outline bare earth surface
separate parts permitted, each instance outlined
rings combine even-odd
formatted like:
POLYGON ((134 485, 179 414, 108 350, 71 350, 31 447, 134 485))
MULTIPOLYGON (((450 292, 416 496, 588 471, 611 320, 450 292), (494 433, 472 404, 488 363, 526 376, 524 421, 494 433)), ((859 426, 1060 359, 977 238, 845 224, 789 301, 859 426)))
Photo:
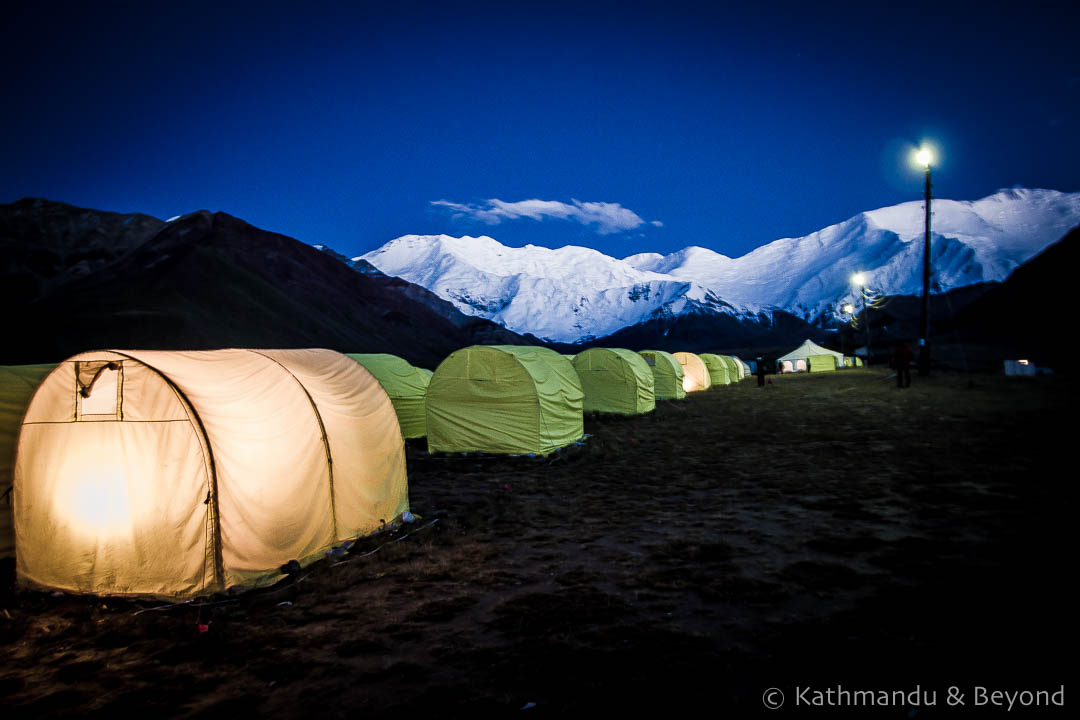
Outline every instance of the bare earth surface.
MULTIPOLYGON (((720 716, 808 717, 818 710, 793 705, 799 687, 937 691, 937 707, 825 711, 826 716, 947 717, 966 714, 945 704, 948 686, 970 689, 1068 689, 1076 638, 1073 593, 1076 499, 1075 432, 1065 414, 1075 399, 1069 377, 1019 379, 942 373, 899 392, 885 370, 852 370, 829 375, 777 377, 763 390, 752 380, 663 404, 646 418, 586 418, 587 441, 547 458, 428 456, 421 445, 409 448, 411 507, 422 519, 388 536, 365 540, 344 557, 319 563, 273 589, 136 615, 156 603, 14 591, 12 564, 3 565, 0 686, 5 718, 137 713, 155 718, 200 716, 365 717, 375 712, 420 710, 440 716, 511 711, 620 714, 700 710, 720 716), (763 709, 762 694, 769 687, 782 689, 789 703, 774 715, 763 709)), ((1062 716, 1061 708, 1038 708, 1034 716, 1062 716)), ((1003 708, 982 709, 984 716, 1007 716, 1003 708)))

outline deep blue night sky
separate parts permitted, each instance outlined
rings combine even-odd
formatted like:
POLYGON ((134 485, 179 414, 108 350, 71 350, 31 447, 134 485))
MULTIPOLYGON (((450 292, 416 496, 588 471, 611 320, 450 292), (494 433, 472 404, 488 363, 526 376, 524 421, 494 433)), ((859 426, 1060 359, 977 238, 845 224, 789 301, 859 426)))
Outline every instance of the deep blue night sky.
POLYGON ((490 234, 506 244, 587 245, 616 256, 702 245, 735 257, 779 237, 803 235, 865 210, 920 198, 922 176, 908 164, 908 151, 924 138, 936 145, 935 196, 973 200, 1012 185, 1080 191, 1080 61, 1074 48, 1078 11, 1012 3, 1011 10, 953 3, 899 5, 770 3, 767 10, 745 9, 743 3, 474 3, 378 2, 342 7, 312 3, 147 8, 151 3, 26 7, 7 16, 0 46, 3 74, 1 203, 33 195, 104 210, 146 213, 163 218, 203 208, 228 212, 264 228, 357 255, 405 233, 490 234), (509 204, 532 199, 562 203, 564 219, 501 218, 494 226, 435 200, 484 212, 493 198, 509 204), (586 203, 611 203, 631 212, 617 228, 587 221, 617 208, 586 203))

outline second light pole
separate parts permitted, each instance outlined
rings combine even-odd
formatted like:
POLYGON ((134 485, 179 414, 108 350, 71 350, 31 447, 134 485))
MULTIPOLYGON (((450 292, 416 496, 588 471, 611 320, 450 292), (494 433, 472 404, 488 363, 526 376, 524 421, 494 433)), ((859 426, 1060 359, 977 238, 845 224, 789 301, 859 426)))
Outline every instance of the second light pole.
POLYGON ((918 375, 923 376, 929 375, 930 369, 930 354, 928 342, 930 280, 931 272, 931 169, 932 153, 924 147, 916 154, 916 159, 919 164, 925 167, 925 220, 923 274, 923 286, 918 363, 918 375))
POLYGON ((867 296, 865 272, 858 272, 852 276, 853 283, 859 286, 863 304, 864 321, 866 330, 867 347, 867 357, 866 364, 870 364, 872 355, 871 350, 871 333, 866 294, 867 296))

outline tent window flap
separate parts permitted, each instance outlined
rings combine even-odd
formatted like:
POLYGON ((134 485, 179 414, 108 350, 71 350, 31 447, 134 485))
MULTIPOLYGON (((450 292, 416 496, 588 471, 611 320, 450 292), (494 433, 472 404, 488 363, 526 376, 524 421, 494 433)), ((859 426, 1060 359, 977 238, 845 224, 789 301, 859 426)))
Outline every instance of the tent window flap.
POLYGON ((106 362, 91 361, 76 363, 76 386, 77 420, 122 420, 122 364, 118 362, 106 362))

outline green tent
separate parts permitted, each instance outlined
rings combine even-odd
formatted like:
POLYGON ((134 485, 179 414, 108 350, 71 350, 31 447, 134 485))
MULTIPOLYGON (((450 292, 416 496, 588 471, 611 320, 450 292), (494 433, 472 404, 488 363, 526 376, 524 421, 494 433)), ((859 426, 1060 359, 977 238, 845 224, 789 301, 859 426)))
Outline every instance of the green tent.
POLYGON ((648 364, 642 356, 629 350, 616 348, 592 348, 576 355, 573 364, 580 379, 584 395, 584 411, 624 414, 628 415, 648 413, 655 409, 654 381, 653 374, 648 364))
POLYGON ((547 454, 583 437, 583 394, 580 381, 570 361, 556 351, 534 346, 473 346, 453 352, 436 369, 428 387, 427 407, 428 452, 483 452, 521 454, 530 453, 547 454))
POLYGON ((727 385, 732 382, 729 373, 728 367, 721 356, 707 353, 702 353, 698 355, 704 362, 708 370, 711 380, 712 385, 727 385))
POLYGON ((404 438, 408 439, 424 437, 426 433, 425 412, 425 397, 430 376, 427 371, 415 367, 402 358, 391 354, 348 354, 348 356, 371 373, 387 393, 395 411, 404 438))
POLYGON ((10 492, 13 476, 15 441, 27 406, 35 390, 47 374, 54 368, 54 363, 40 365, 0 366, 0 490, 3 494, 0 504, 0 557, 10 557, 14 555, 14 537, 12 519, 12 498, 10 492))
POLYGON ((737 384, 742 379, 738 362, 733 357, 720 355, 718 356, 728 370, 728 375, 730 382, 737 384))
POLYGON ((823 354, 821 355, 812 355, 807 358, 809 366, 809 370, 811 373, 836 371, 838 358, 830 354, 823 354))
POLYGON ((654 380, 654 391, 657 399, 680 399, 685 398, 686 392, 683 386, 684 375, 682 367, 677 359, 669 353, 657 350, 645 350, 638 352, 652 369, 654 380))
POLYGON ((748 365, 737 356, 731 356, 731 358, 734 362, 737 368, 738 373, 735 380, 743 380, 751 375, 748 365))

